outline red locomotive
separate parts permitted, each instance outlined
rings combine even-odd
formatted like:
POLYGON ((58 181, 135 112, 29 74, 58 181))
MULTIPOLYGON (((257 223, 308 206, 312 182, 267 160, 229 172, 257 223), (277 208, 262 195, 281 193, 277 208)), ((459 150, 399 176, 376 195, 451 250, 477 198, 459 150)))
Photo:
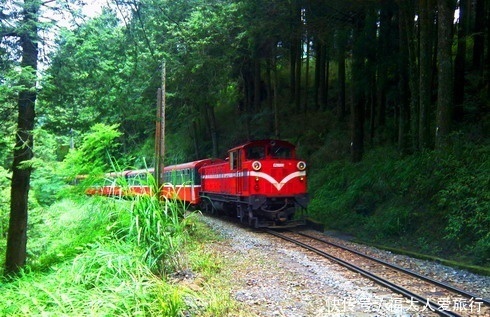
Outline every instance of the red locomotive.
POLYGON ((256 227, 265 226, 281 225, 291 221, 297 208, 305 209, 308 201, 306 177, 306 165, 304 161, 296 159, 295 148, 291 143, 278 140, 262 140, 249 142, 229 150, 227 160, 223 162, 204 166, 200 169, 201 179, 201 200, 205 210, 235 211, 238 218, 242 221, 248 219, 248 223, 256 227))
MULTIPOLYGON (((306 163, 296 158, 295 146, 289 142, 278 140, 261 140, 248 142, 229 150, 226 160, 216 159, 206 159, 164 167, 164 183, 161 189, 161 196, 169 198, 176 198, 207 212, 216 213, 230 213, 236 215, 242 222, 246 221, 254 227, 261 227, 282 226, 293 223, 293 217, 297 209, 305 211, 308 201, 306 174, 306 163)), ((153 169, 108 173, 105 179, 110 180, 117 176, 122 176, 126 181, 127 185, 124 190, 116 181, 99 187, 93 187, 87 190, 88 194, 112 195, 121 196, 151 194, 151 186, 141 180, 149 173, 153 173, 153 169)))

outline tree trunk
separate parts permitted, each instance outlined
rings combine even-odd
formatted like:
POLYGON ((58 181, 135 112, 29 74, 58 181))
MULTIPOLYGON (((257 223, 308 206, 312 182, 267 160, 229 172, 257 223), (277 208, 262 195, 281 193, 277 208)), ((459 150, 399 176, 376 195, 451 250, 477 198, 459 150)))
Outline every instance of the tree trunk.
POLYGON ((418 86, 419 70, 417 62, 417 44, 414 23, 415 10, 411 1, 399 0, 398 2, 400 9, 400 18, 402 21, 404 33, 406 36, 408 55, 408 62, 409 78, 408 82, 410 91, 409 95, 410 115, 410 137, 413 150, 418 150, 419 148, 418 138, 419 130, 419 90, 418 86))
POLYGON ((454 14, 455 5, 454 0, 437 0, 438 12, 438 92, 435 143, 437 148, 444 145, 450 132, 452 107, 453 103, 452 94, 448 93, 453 85, 452 56, 451 57, 452 39, 452 22, 454 14))
POLYGON ((359 162, 362 160, 364 149, 364 124, 365 90, 364 83, 366 82, 365 78, 366 75, 364 62, 366 58, 366 53, 362 45, 365 39, 361 36, 363 28, 365 24, 365 18, 364 16, 358 20, 356 27, 354 25, 352 61, 352 87, 353 95, 351 107, 351 162, 359 162))
POLYGON ((362 160, 364 149, 364 104, 365 102, 361 95, 354 98, 351 109, 351 162, 359 162, 362 160))
POLYGON ((489 4, 490 6, 490 0, 486 3, 487 20, 486 23, 487 27, 487 37, 486 35, 487 43, 487 48, 486 52, 485 62, 483 66, 484 72, 483 78, 483 82, 486 83, 487 93, 487 99, 490 99, 490 46, 490 37, 488 33, 490 33, 490 27, 487 25, 490 24, 490 9, 489 4))
POLYGON ((398 148, 400 153, 404 155, 409 153, 409 137, 410 127, 409 82, 409 69, 408 71, 409 59, 407 33, 405 29, 403 20, 400 15, 399 20, 399 53, 400 51, 399 60, 398 84, 399 98, 398 103, 399 107, 398 134, 398 148))
POLYGON ((254 112, 259 112, 260 108, 261 98, 262 100, 261 91, 261 69, 260 60, 258 56, 257 56, 253 58, 253 94, 252 98, 253 102, 253 107, 251 114, 256 113, 254 112))
POLYGON ((473 33, 474 41, 472 62, 472 66, 474 70, 479 70, 483 64, 483 60, 485 48, 484 49, 485 16, 485 0, 476 0, 475 9, 475 20, 473 33))
POLYGON ((212 146, 212 157, 218 157, 219 153, 218 148, 218 139, 217 128, 216 119, 214 111, 214 107, 208 104, 205 105, 207 115, 209 120, 209 126, 211 134, 212 146))
POLYGON ((338 96, 339 118, 340 120, 344 119, 347 114, 346 105, 346 72, 345 53, 346 37, 343 31, 337 33, 336 39, 338 50, 337 54, 338 76, 338 96))
POLYGON ((297 53, 296 55, 297 59, 295 65, 295 74, 294 95, 295 97, 294 102, 297 114, 298 113, 299 113, 301 109, 301 84, 302 62, 302 50, 301 48, 302 42, 299 38, 297 45, 296 44, 297 53))
POLYGON ((429 148, 429 118, 431 99, 431 80, 430 76, 431 72, 431 47, 430 30, 432 22, 431 18, 432 6, 431 4, 432 0, 421 0, 419 13, 420 37, 419 62, 419 133, 418 137, 420 149, 429 148))
POLYGON ((268 127, 268 131, 274 131, 274 118, 273 93, 274 95, 273 88, 272 73, 273 69, 272 69, 274 64, 273 59, 276 57, 270 57, 266 59, 266 70, 265 77, 266 83, 267 105, 267 109, 270 113, 270 119, 266 121, 269 126, 268 127))
POLYGON ((321 68, 322 58, 323 44, 319 38, 315 36, 315 53, 316 51, 315 60, 315 69, 313 89, 314 93, 314 106, 315 110, 317 110, 321 108, 320 103, 320 97, 322 92, 320 90, 320 86, 322 67, 321 68))
POLYGON ((301 59, 300 52, 301 39, 300 38, 301 18, 301 14, 300 5, 298 0, 292 0, 290 7, 290 27, 291 25, 290 34, 290 93, 291 101, 294 102, 298 111, 300 106, 297 100, 300 100, 299 91, 298 82, 299 84, 298 72, 301 68, 298 64, 301 59))
POLYGON ((397 25, 393 23, 393 4, 389 3, 382 7, 380 13, 379 36, 377 39, 378 44, 377 49, 377 74, 376 117, 375 124, 378 131, 378 138, 382 138, 379 140, 383 142, 384 136, 379 135, 379 131, 382 131, 386 123, 386 107, 388 86, 389 78, 395 74, 390 74, 389 69, 394 66, 392 61, 395 54, 394 52, 399 52, 396 46, 396 40, 392 33, 396 30, 397 25))
POLYGON ((316 110, 323 110, 327 108, 328 83, 328 77, 327 54, 327 48, 325 43, 319 43, 318 46, 316 71, 318 72, 316 76, 318 83, 314 86, 316 86, 315 93, 317 95, 316 102, 316 110))
POLYGON ((10 216, 7 243, 5 270, 6 275, 16 274, 25 265, 27 256, 26 248, 27 240, 28 200, 31 171, 30 167, 25 168, 20 166, 22 162, 32 159, 33 155, 33 140, 32 131, 34 126, 35 112, 35 104, 37 95, 36 90, 36 77, 38 53, 38 39, 37 30, 38 14, 40 5, 39 1, 33 0, 26 0, 24 3, 24 8, 22 25, 25 29, 20 36, 22 51, 22 56, 21 65, 23 72, 31 74, 29 76, 24 75, 21 83, 25 88, 19 93, 18 100, 18 123, 16 137, 16 144, 14 149, 13 170, 11 188, 11 195, 10 216))
POLYGON ((192 121, 193 140, 195 155, 194 153, 195 157, 196 160, 201 158, 200 152, 199 149, 200 138, 199 138, 197 121, 195 120, 192 121))
POLYGON ((324 73, 325 75, 323 81, 322 87, 323 91, 322 98, 323 109, 325 109, 326 110, 329 106, 328 102, 329 82, 330 79, 329 75, 330 69, 330 65, 329 56, 328 56, 325 51, 324 62, 324 73))
POLYGON ((274 124, 274 136, 279 139, 280 137, 279 125, 278 100, 278 85, 279 87, 278 80, 279 75, 278 77, 277 63, 275 58, 274 56, 273 63, 273 102, 274 124))
MULTIPOLYGON (((457 38, 458 36, 457 47, 457 53, 455 58, 454 81, 454 102, 455 106, 454 113, 456 120, 462 120, 463 114, 464 89, 465 83, 466 53, 466 39, 468 31, 469 13, 469 0, 459 0, 459 16, 457 38)), ((439 10, 439 24, 441 24, 441 18, 444 18, 439 10)), ((445 32, 449 37, 453 34, 445 32)), ((440 37, 441 27, 439 27, 439 35, 440 37)), ((440 38, 438 43, 441 43, 440 38)), ((439 2, 437 6, 440 6, 439 2)))
POLYGON ((305 74, 304 94, 303 113, 307 113, 308 109, 308 105, 309 87, 309 76, 310 56, 310 42, 308 34, 306 37, 306 53, 305 74))
POLYGON ((245 130, 247 139, 249 139, 251 134, 250 121, 250 117, 252 112, 253 102, 253 82, 254 82, 253 78, 253 74, 251 70, 253 66, 253 62, 249 59, 245 64, 245 66, 242 72, 243 85, 244 91, 244 96, 243 107, 241 107, 241 111, 240 116, 242 117, 242 121, 245 126, 245 130))
POLYGON ((375 119, 377 115, 376 111, 377 109, 377 93, 378 79, 376 75, 376 66, 378 62, 376 58, 376 42, 377 32, 379 31, 378 24, 378 14, 377 10, 370 9, 367 14, 363 33, 364 37, 363 41, 364 53, 366 57, 365 62, 365 93, 367 106, 364 109, 370 112, 365 114, 366 119, 369 119, 369 140, 372 145, 374 140, 376 129, 376 124, 375 119))

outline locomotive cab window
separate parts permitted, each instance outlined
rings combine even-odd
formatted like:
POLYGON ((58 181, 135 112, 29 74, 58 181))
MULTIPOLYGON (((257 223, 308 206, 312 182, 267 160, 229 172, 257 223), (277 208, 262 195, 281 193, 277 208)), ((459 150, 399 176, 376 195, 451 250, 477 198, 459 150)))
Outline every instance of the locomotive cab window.
POLYGON ((288 147, 275 145, 270 147, 270 156, 274 158, 287 158, 285 159, 293 158, 292 155, 292 149, 288 147))
POLYGON ((238 157, 237 152, 230 152, 230 157, 229 161, 230 165, 230 169, 233 170, 237 168, 238 157))
POLYGON ((264 159, 265 157, 265 148, 262 146, 253 146, 255 147, 250 147, 246 149, 246 155, 247 159, 251 160, 255 160, 264 159))

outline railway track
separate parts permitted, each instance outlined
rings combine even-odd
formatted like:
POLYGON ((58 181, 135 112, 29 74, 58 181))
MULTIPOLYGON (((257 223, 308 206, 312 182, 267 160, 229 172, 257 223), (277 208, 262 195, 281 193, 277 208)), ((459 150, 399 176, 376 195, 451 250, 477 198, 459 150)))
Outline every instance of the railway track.
POLYGON ((398 303, 398 308, 406 308, 417 315, 422 312, 427 313, 432 313, 442 316, 469 316, 474 317, 490 316, 490 300, 478 296, 452 286, 444 282, 438 281, 391 263, 377 259, 357 251, 302 232, 280 232, 266 229, 266 232, 277 237, 293 243, 341 265, 349 269, 406 298, 405 303, 398 303))

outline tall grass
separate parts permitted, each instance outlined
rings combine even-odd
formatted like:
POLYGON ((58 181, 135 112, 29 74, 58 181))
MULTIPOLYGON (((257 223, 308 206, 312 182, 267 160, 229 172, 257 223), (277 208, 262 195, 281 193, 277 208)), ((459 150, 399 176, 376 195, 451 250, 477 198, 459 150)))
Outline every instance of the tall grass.
MULTIPOLYGON (((78 199, 64 199, 48 207, 41 207, 31 211, 29 227, 29 256, 28 265, 22 275, 12 281, 0 280, 0 316, 177 316, 187 309, 185 299, 189 291, 166 283, 165 275, 188 264, 182 260, 188 238, 187 225, 193 217, 185 216, 180 203, 170 200, 162 200, 154 196, 136 196, 129 199, 98 197, 82 197, 78 199)), ((125 180, 118 180, 118 185, 122 184, 125 180)))
MULTIPOLYGON (((193 218, 192 214, 186 214, 186 204, 177 199, 162 197, 160 193, 162 188, 157 188, 157 183, 152 173, 146 173, 143 178, 140 177, 130 181, 124 177, 120 177, 114 180, 105 180, 113 186, 112 193, 116 187, 120 187, 119 195, 108 199, 108 201, 119 201, 124 208, 122 214, 127 215, 127 226, 123 226, 115 231, 115 236, 133 245, 141 251, 143 260, 153 273, 163 276, 169 272, 182 269, 186 264, 182 251, 188 238, 187 229, 193 218), (120 193, 131 193, 131 186, 149 186, 151 190, 151 195, 132 195, 124 196, 120 193)), ((118 168, 117 164, 113 162, 113 168, 118 168)))
POLYGON ((52 268, 50 274, 35 272, 26 273, 14 282, 6 283, 1 286, 2 292, 0 306, 0 315, 5 316, 152 316, 176 316, 185 308, 184 297, 186 291, 174 288, 159 277, 155 276, 141 259, 141 254, 137 253, 131 245, 108 240, 95 243, 91 247, 75 257, 72 262, 66 261, 52 268))
MULTIPOLYGON (((193 315, 208 316, 233 315, 236 306, 225 283, 215 280, 223 262, 217 261, 215 253, 205 252, 201 242, 213 239, 212 233, 192 215, 185 212, 185 204, 173 199, 161 199, 156 195, 108 198, 104 197, 71 196, 47 206, 32 209, 29 220, 28 265, 19 277, 13 280, 0 280, 0 316, 174 316, 193 315), (181 284, 172 282, 175 271, 191 272, 196 279, 181 284)), ((142 183, 156 186, 153 178, 149 173, 142 183)), ((124 187, 130 186, 125 179, 118 179, 116 183, 124 187)), ((154 188, 153 193, 160 192, 154 188)))
POLYGON ((188 238, 187 228, 192 219, 192 215, 186 216, 180 202, 176 199, 160 198, 159 195, 141 195, 132 197, 130 209, 131 222, 127 238, 142 249, 144 261, 156 274, 163 275, 171 271, 182 269, 185 265, 185 258, 182 252, 184 245, 188 238))

